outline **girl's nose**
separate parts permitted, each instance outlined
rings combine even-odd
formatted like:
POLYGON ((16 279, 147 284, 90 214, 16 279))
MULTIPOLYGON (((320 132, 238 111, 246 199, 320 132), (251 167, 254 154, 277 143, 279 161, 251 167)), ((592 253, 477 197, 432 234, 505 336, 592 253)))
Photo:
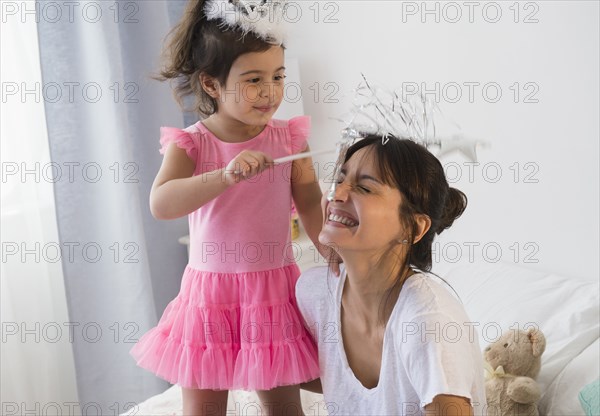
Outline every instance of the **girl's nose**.
POLYGON ((260 87, 260 92, 259 92, 261 97, 268 97, 270 98, 274 93, 274 87, 273 83, 265 82, 260 87))

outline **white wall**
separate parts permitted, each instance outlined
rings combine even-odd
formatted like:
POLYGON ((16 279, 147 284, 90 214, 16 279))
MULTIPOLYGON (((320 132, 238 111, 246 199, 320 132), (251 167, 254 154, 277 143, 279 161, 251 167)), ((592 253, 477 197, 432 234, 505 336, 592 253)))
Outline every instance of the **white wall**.
MULTIPOLYGON (((338 138, 342 124, 330 119, 348 111, 352 90, 361 81, 361 71, 374 83, 397 87, 405 83, 424 83, 428 90, 440 85, 439 105, 448 118, 459 123, 466 134, 487 140, 492 147, 478 151, 480 166, 474 166, 472 179, 463 156, 453 155, 442 159, 450 179, 462 176, 453 183, 470 197, 468 209, 449 231, 442 234, 436 255, 439 259, 469 261, 469 243, 476 244, 472 252, 486 261, 501 260, 584 279, 599 279, 599 36, 599 3, 586 1, 509 2, 440 2, 362 1, 300 2, 302 15, 291 27, 288 56, 299 57, 305 112, 313 117, 312 148, 329 148, 338 138), (466 83, 478 82, 471 101, 466 83), (459 84, 463 97, 453 104, 457 90, 451 83, 459 84), (496 83, 503 95, 493 104, 496 83), (520 96, 515 100, 514 83, 519 83, 520 96), (502 11, 499 21, 495 23, 497 9, 502 11), (526 96, 538 103, 525 103, 526 96), (433 13, 423 15, 424 6, 433 13), (494 183, 498 167, 502 173, 494 183), (483 91, 483 85, 489 85, 486 95, 483 91), (315 99, 317 89, 321 96, 315 99)), ((289 21, 296 21, 290 10, 289 21)))

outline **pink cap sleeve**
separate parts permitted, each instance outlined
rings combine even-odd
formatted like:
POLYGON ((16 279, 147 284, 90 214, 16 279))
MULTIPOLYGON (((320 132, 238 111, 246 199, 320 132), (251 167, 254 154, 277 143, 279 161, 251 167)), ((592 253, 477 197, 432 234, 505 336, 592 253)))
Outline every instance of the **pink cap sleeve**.
POLYGON ((311 123, 310 116, 299 116, 291 119, 288 122, 289 129, 291 137, 292 154, 295 154, 301 152, 306 149, 307 143, 307 139, 310 133, 311 123))
POLYGON ((159 151, 162 155, 165 153, 167 146, 171 143, 175 143, 180 148, 185 150, 189 158, 195 162, 197 161, 197 147, 190 133, 180 129, 171 127, 161 127, 160 132, 161 133, 160 140, 161 147, 159 151))

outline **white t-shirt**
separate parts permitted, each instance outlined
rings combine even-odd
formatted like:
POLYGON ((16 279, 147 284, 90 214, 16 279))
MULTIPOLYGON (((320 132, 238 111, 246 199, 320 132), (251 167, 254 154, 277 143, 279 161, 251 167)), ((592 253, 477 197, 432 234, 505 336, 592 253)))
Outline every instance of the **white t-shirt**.
POLYGON ((484 385, 483 358, 475 328, 476 324, 469 320, 462 305, 445 283, 438 278, 429 274, 417 273, 408 278, 403 287, 385 328, 380 375, 378 385, 371 389, 364 387, 354 374, 348 364, 342 341, 340 319, 341 294, 346 275, 342 266, 341 277, 337 277, 325 267, 312 268, 300 276, 296 286, 297 303, 309 330, 317 342, 322 386, 329 415, 394 415, 415 416, 424 414, 424 408, 436 395, 445 394, 466 397, 471 401, 475 415, 482 415, 486 406, 484 385))

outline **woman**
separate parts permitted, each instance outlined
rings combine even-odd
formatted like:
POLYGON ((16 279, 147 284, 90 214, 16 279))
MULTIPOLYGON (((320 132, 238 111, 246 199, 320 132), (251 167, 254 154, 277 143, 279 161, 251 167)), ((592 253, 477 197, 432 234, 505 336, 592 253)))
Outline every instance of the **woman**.
POLYGON ((334 196, 321 202, 325 220, 318 240, 335 248, 343 262, 339 279, 325 268, 311 269, 300 277, 296 287, 297 300, 307 325, 319 345, 320 379, 303 387, 322 387, 329 414, 392 415, 466 415, 481 414, 485 404, 482 358, 474 328, 459 301, 445 282, 428 272, 432 264, 431 247, 434 237, 450 226, 466 207, 466 198, 463 193, 448 186, 441 163, 424 147, 412 141, 393 138, 386 142, 379 136, 371 135, 357 142, 347 151, 334 196))

